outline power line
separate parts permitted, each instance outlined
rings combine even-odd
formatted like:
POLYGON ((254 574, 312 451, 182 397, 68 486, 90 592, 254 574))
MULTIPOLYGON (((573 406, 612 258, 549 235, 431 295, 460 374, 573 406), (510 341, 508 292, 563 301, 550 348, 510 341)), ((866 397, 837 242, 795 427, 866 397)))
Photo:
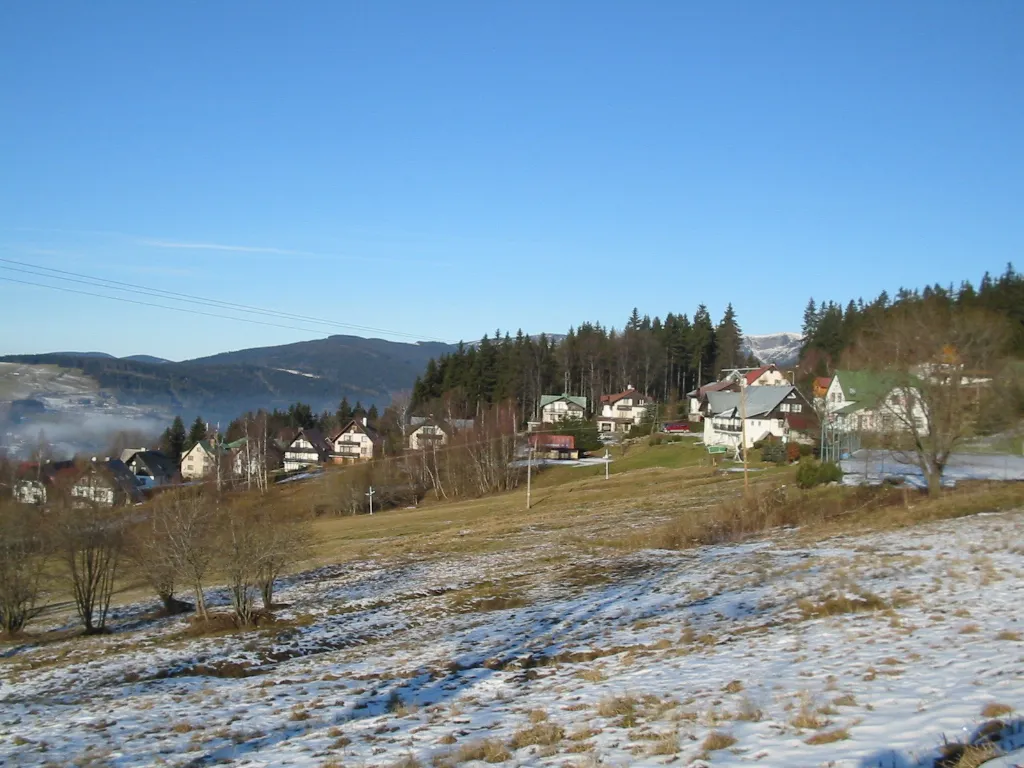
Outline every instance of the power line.
MULTIPOLYGON (((234 311, 288 320, 311 323, 366 332, 444 343, 454 343, 450 340, 382 328, 342 322, 253 306, 155 288, 64 270, 4 258, 0 258, 0 268, 42 277, 124 292, 142 293, 156 297, 234 311)), ((193 310, 162 305, 148 305, 160 308, 196 314, 193 310)), ((88 295, 115 300, 123 300, 112 296, 79 292, 88 295)), ((22 282, 27 284, 73 292, 50 285, 22 282)), ((246 322, 248 319, 229 316, 216 316, 246 322)), ((321 332, 301 327, 300 330, 316 333, 321 332)), ((277 326, 289 328, 294 326, 277 326)), ((7 279, 12 282, 20 281, 7 279)))
POLYGON ((51 289, 63 292, 101 298, 138 305, 183 312, 221 319, 236 320, 240 322, 247 322, 260 325, 314 333, 320 333, 320 331, 312 329, 266 322, 245 318, 235 317, 182 308, 163 305, 120 297, 104 295, 61 286, 57 286, 0 276, 0 280, 20 284, 51 289))

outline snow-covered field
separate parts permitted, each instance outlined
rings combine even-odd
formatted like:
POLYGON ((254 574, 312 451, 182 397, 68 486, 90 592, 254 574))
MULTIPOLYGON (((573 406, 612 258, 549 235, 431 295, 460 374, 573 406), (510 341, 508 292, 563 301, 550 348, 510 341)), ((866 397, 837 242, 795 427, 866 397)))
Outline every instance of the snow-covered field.
MULTIPOLYGON (((887 480, 897 479, 910 486, 922 488, 927 485, 920 468, 916 465, 912 454, 885 450, 871 450, 863 449, 853 453, 851 457, 839 461, 844 474, 843 483, 849 485, 858 485, 862 484, 877 485, 887 480)), ((948 463, 943 473, 943 484, 950 487, 955 486, 957 482, 969 480, 1008 481, 1024 481, 1024 457, 1005 454, 994 455, 959 453, 950 455, 948 463)))
POLYGON ((143 620, 146 604, 121 610, 115 634, 32 647, 0 648, 0 765, 143 765, 360 766, 472 764, 478 758, 520 766, 683 765, 845 766, 849 768, 931 766, 945 740, 965 740, 999 711, 1006 745, 1024 745, 1020 713, 1024 708, 1024 514, 979 515, 891 533, 836 538, 808 546, 793 532, 755 543, 677 553, 558 549, 540 542, 529 549, 443 559, 344 563, 301 575, 283 585, 278 627, 242 634, 189 639, 182 619, 143 620))

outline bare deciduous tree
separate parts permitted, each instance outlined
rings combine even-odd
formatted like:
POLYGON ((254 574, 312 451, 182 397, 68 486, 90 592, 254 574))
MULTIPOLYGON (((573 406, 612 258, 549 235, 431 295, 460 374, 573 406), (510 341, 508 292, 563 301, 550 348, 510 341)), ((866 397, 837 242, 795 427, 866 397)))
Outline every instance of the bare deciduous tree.
POLYGON ((46 556, 45 542, 40 530, 38 510, 24 505, 4 503, 0 507, 0 630, 9 637, 18 634, 29 621, 37 615, 41 609, 38 605, 46 556))
POLYGON ((124 512, 120 510, 108 508, 89 502, 79 502, 73 505, 65 499, 54 512, 54 542, 57 554, 70 584, 74 603, 87 635, 104 632, 123 547, 124 512))
POLYGON ((159 515, 154 518, 154 524, 158 527, 153 536, 167 545, 166 556, 175 574, 193 589, 196 609, 201 618, 207 619, 207 609, 204 592, 204 583, 217 550, 217 543, 215 539, 217 507, 205 494, 202 489, 189 489, 175 493, 168 493, 161 496, 159 501, 163 506, 159 515))
POLYGON ((171 536, 175 528, 174 513, 175 499, 164 493, 149 507, 142 518, 133 522, 127 529, 125 551, 137 571, 152 588, 160 600, 165 614, 170 615, 178 614, 192 609, 191 605, 174 597, 179 575, 173 552, 171 536))
POLYGON ((894 309, 877 325, 864 331, 849 358, 850 365, 871 369, 884 379, 889 393, 880 405, 883 429, 908 442, 907 453, 926 478, 930 495, 941 492, 942 475, 954 449, 974 432, 981 404, 991 391, 991 376, 1003 353, 1008 336, 1004 319, 986 312, 953 308, 937 304, 924 303, 894 309))

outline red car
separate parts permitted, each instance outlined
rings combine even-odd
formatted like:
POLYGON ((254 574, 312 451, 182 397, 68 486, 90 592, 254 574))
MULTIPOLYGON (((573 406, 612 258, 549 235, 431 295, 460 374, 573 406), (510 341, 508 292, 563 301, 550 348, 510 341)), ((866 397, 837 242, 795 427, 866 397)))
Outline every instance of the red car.
POLYGON ((663 426, 663 431, 667 433, 690 433, 690 427, 688 423, 682 422, 677 422, 675 423, 668 423, 663 426))

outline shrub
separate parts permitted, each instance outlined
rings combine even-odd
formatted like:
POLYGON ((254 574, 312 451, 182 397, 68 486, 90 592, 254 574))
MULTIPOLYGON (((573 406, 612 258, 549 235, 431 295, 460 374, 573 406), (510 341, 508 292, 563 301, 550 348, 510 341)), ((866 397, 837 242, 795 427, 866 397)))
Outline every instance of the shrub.
POLYGON ((803 454, 801 453, 803 446, 795 442, 791 442, 786 445, 786 457, 788 462, 796 462, 803 454))
POLYGON ((770 462, 778 464, 786 464, 788 457, 788 453, 787 446, 780 442, 772 442, 763 444, 761 451, 761 457, 763 462, 770 462))
POLYGON ((814 451, 813 446, 805 444, 798 444, 799 448, 799 457, 809 457, 813 455, 814 451))
POLYGON ((799 487, 805 489, 811 488, 818 484, 818 464, 811 459, 805 458, 800 461, 796 475, 796 482, 799 487))
POLYGON ((796 481, 798 486, 805 489, 818 485, 841 481, 843 474, 841 469, 837 464, 830 462, 823 462, 819 463, 809 458, 805 458, 800 461, 797 472, 796 481))

